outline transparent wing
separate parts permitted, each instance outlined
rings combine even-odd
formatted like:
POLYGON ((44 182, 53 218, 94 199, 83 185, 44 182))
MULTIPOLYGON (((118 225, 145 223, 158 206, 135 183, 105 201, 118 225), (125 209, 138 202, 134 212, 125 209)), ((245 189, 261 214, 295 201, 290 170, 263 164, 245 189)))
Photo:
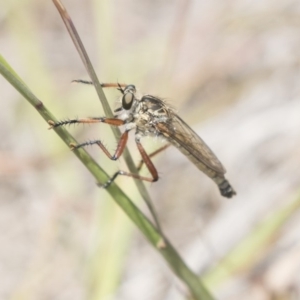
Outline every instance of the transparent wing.
POLYGON ((225 174, 226 170, 216 156, 212 151, 206 144, 179 116, 172 112, 172 113, 168 122, 160 123, 155 124, 157 128, 172 144, 172 139, 174 140, 192 156, 197 160, 201 162, 218 173, 225 174))

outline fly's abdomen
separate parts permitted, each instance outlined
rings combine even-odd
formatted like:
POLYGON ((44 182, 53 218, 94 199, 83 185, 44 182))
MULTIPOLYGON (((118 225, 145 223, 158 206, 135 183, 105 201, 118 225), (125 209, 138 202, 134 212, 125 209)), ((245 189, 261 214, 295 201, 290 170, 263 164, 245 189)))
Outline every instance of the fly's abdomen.
POLYGON ((221 195, 225 197, 230 198, 236 194, 235 190, 233 188, 225 177, 224 174, 220 173, 217 172, 203 163, 194 156, 182 146, 174 140, 170 140, 168 141, 172 144, 194 164, 198 169, 204 173, 209 177, 218 185, 221 195))
POLYGON ((228 181, 224 176, 217 176, 214 178, 212 178, 217 184, 219 188, 221 195, 225 197, 230 198, 235 195, 236 195, 236 193, 235 191, 228 181))

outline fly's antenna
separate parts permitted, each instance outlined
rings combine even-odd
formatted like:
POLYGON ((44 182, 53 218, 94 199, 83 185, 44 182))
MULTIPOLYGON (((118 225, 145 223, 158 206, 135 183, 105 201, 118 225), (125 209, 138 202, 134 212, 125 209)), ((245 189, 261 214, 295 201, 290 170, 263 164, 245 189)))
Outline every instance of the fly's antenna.
POLYGON ((118 85, 117 91, 118 89, 124 96, 124 91, 121 85, 122 84, 117 83, 118 85))

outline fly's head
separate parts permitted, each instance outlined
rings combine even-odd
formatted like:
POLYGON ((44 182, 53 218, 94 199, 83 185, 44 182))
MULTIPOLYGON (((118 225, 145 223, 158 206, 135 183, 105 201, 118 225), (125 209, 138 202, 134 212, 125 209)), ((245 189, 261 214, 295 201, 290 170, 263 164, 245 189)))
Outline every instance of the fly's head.
POLYGON ((136 90, 135 86, 131 84, 124 87, 123 89, 119 83, 119 87, 118 89, 122 94, 120 101, 122 105, 113 111, 117 114, 115 116, 122 119, 128 121, 126 122, 131 122, 134 118, 134 116, 139 105, 139 99, 137 99, 136 94, 136 90))
POLYGON ((136 90, 135 86, 130 84, 131 85, 127 85, 124 89, 119 85, 119 86, 118 90, 122 93, 122 97, 121 102, 122 102, 122 106, 121 108, 127 111, 129 111, 132 107, 134 103, 136 100, 135 96, 136 92, 136 90))

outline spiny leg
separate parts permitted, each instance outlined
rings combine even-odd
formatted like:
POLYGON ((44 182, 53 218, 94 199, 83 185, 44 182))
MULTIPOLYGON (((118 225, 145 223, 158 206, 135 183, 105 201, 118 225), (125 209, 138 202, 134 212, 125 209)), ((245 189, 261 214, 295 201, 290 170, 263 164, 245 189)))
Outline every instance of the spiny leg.
POLYGON ((81 118, 65 120, 57 122, 55 122, 51 120, 47 121, 50 126, 49 130, 50 129, 55 128, 61 126, 69 125, 74 124, 88 124, 99 123, 103 123, 116 126, 120 126, 124 124, 124 121, 116 118, 96 117, 92 118, 81 118))
POLYGON ((93 145, 98 145, 108 158, 112 160, 117 160, 122 154, 124 150, 128 140, 128 131, 125 131, 121 136, 118 143, 117 148, 114 154, 112 156, 110 153, 100 140, 98 140, 90 141, 79 144, 72 144, 70 145, 72 150, 78 149, 86 146, 93 145))
MULTIPOLYGON (((128 131, 126 130, 121 136, 119 140, 117 148, 114 154, 115 155, 111 155, 107 149, 100 140, 90 141, 79 144, 70 144, 71 149, 73 150, 81 148, 86 146, 91 145, 97 144, 107 156, 109 158, 112 160, 116 160, 120 157, 124 150, 128 139, 128 131)), ((70 124, 79 123, 89 123, 87 124, 96 123, 103 123, 111 125, 119 126, 124 124, 124 121, 119 119, 113 118, 107 118, 103 117, 101 118, 94 118, 74 119, 70 120, 62 121, 55 123, 53 121, 49 121, 47 122, 51 125, 50 129, 53 128, 70 124)))
MULTIPOLYGON (((123 175, 146 181, 153 182, 158 180, 158 175, 157 171, 150 158, 143 147, 138 139, 136 139, 136 143, 143 160, 151 174, 153 178, 143 176, 136 174, 131 173, 120 170, 113 175, 106 183, 102 184, 98 184, 99 187, 107 188, 117 177, 119 175, 123 175)), ((126 131, 122 134, 118 143, 117 148, 114 154, 112 156, 102 142, 98 140, 86 142, 81 144, 76 145, 72 144, 71 145, 72 150, 76 149, 90 145, 94 145, 95 144, 99 146, 109 159, 113 160, 117 160, 122 154, 124 150, 128 140, 128 132, 130 131, 126 131)))
MULTIPOLYGON (((139 138, 136 138, 136 143, 143 160, 152 176, 152 178, 143 176, 136 174, 131 173, 120 170, 113 175, 106 183, 102 184, 97 184, 101 187, 106 188, 116 179, 118 175, 123 175, 146 181, 150 182, 154 182, 158 180, 158 173, 149 156, 145 150, 140 142, 139 138)), ((119 126, 124 124, 125 122, 122 120, 114 118, 108 118, 103 117, 99 118, 92 118, 74 119, 62 121, 56 123, 51 120, 48 121, 49 125, 51 126, 50 129, 61 126, 64 126, 69 124, 84 123, 88 124, 97 123, 105 123, 111 125, 119 126)), ((125 148, 128 138, 128 131, 125 131, 122 135, 118 143, 117 149, 112 156, 100 140, 83 143, 78 145, 71 144, 71 149, 77 149, 89 145, 97 144, 110 159, 115 160, 119 158, 123 152, 125 148)))
MULTIPOLYGON (((170 146, 170 144, 167 144, 163 146, 164 147, 159 148, 147 156, 150 158, 151 158, 158 154, 170 146)), ((137 169, 139 172, 145 162, 143 161, 145 160, 141 160, 138 165, 137 168, 137 169)))
MULTIPOLYGON (((126 87, 127 85, 127 84, 111 83, 101 83, 101 87, 105 88, 116 87, 114 88, 126 87)), ((93 85, 93 82, 88 80, 85 80, 79 79, 77 80, 72 80, 72 83, 79 83, 89 85, 93 85)))
POLYGON ((140 142, 139 138, 136 138, 136 143, 139 151, 142 157, 142 159, 146 165, 152 177, 147 177, 136 174, 131 173, 120 170, 113 175, 107 182, 102 185, 98 183, 98 186, 105 188, 107 188, 119 175, 123 175, 141 180, 150 182, 154 182, 158 180, 159 178, 157 171, 150 158, 149 155, 148 155, 140 142))
POLYGON ((93 85, 93 82, 88 80, 76 79, 78 80, 73 80, 70 82, 75 83, 79 83, 89 85, 93 85))

